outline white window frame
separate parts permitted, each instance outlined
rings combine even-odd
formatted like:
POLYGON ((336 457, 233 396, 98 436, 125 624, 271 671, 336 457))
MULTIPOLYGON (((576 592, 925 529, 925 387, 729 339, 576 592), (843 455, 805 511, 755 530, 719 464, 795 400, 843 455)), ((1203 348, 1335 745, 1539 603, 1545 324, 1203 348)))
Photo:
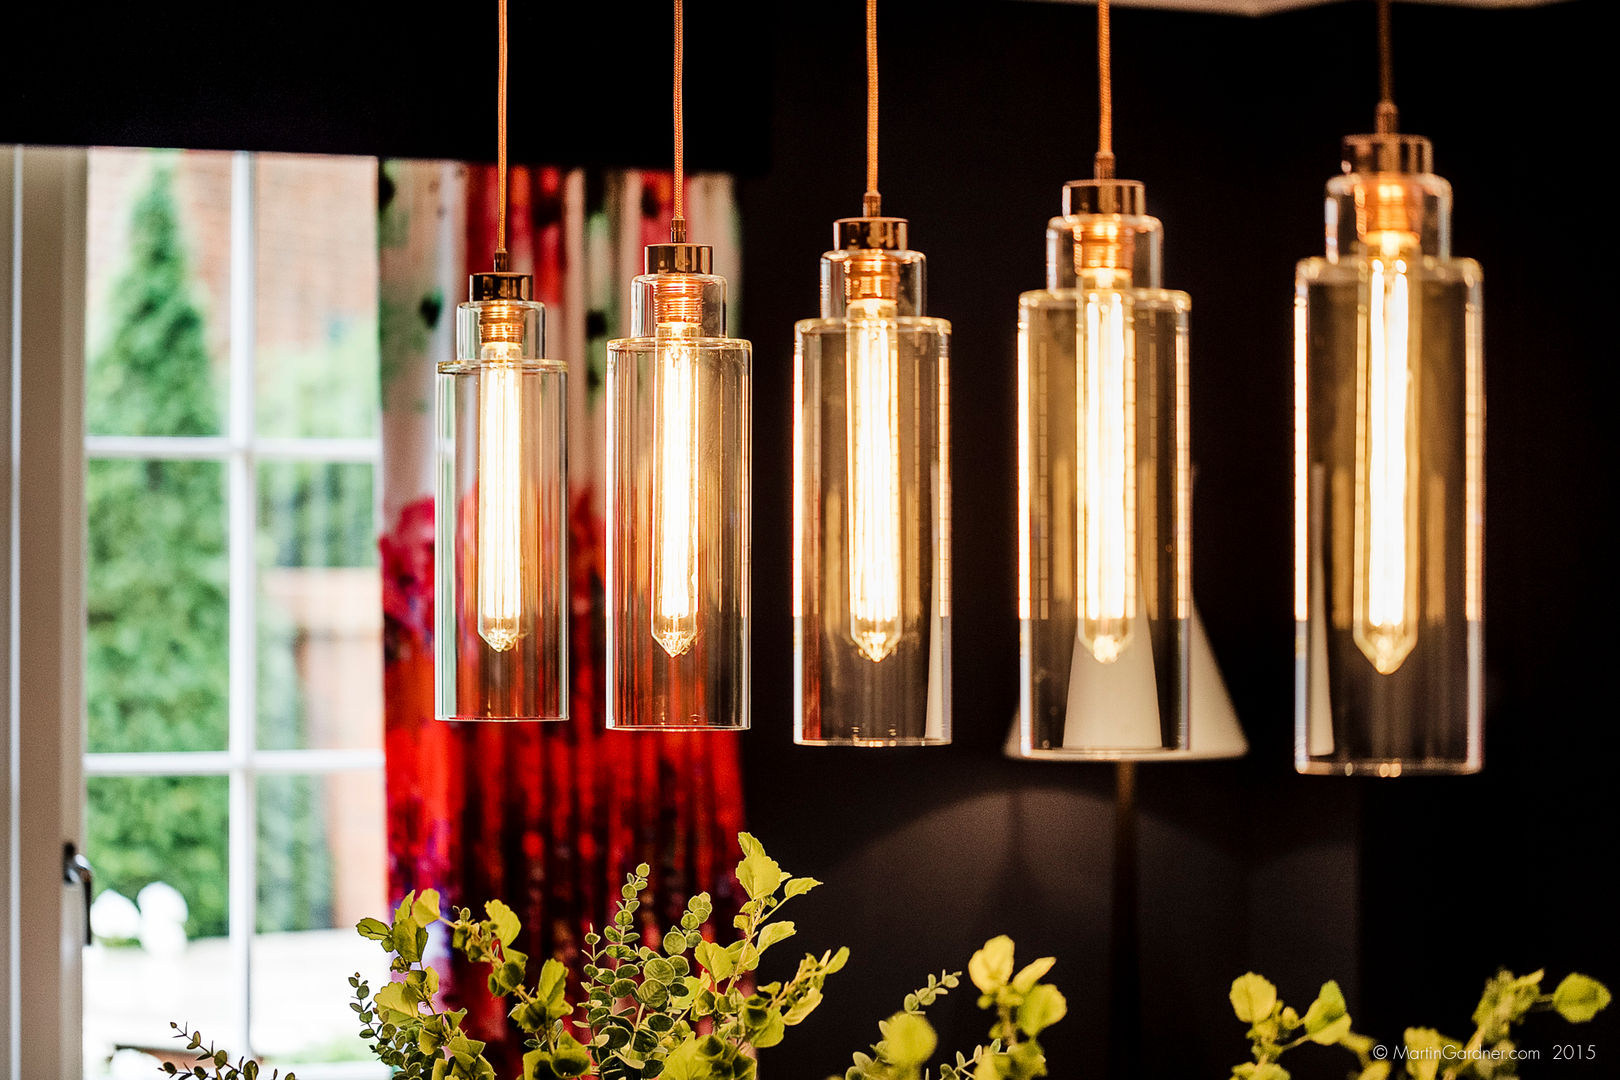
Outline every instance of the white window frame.
POLYGON ((232 173, 230 386, 227 435, 203 438, 85 437, 84 408, 88 155, 84 150, 2 147, 0 151, 0 448, 0 486, 7 508, 0 534, 0 699, 7 703, 0 735, 0 1022, 0 1077, 83 1077, 81 947, 86 934, 82 889, 63 880, 63 840, 82 848, 86 777, 155 775, 226 776, 229 782, 229 930, 236 988, 235 1031, 212 1033, 223 1044, 251 1054, 252 951, 257 908, 257 776, 382 772, 382 749, 259 750, 256 744, 257 466, 267 460, 370 464, 380 486, 380 439, 286 439, 254 438, 254 155, 235 153, 232 173), (88 457, 221 461, 227 474, 229 619, 229 738, 225 751, 86 754, 84 692, 85 462, 88 457))

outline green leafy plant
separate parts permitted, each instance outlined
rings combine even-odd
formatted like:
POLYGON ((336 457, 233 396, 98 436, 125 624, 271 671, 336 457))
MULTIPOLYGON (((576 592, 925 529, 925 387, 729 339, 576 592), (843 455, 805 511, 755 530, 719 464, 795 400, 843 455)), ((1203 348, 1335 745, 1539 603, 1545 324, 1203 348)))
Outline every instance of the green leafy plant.
POLYGON ((378 1058, 412 1080, 494 1080, 494 1068, 483 1055, 484 1045, 462 1031, 463 1012, 435 1009, 438 974, 422 960, 431 924, 446 923, 453 947, 475 962, 488 964, 490 993, 511 1002, 509 1017, 526 1036, 524 1080, 593 1076, 605 1080, 662 1076, 670 1080, 746 1080, 756 1072, 751 1051, 775 1045, 820 1003, 825 979, 844 967, 848 949, 804 956, 790 980, 744 989, 766 951, 795 934, 794 923, 778 918, 783 904, 816 888, 817 880, 786 874, 750 834, 739 835, 744 854, 736 876, 749 898, 733 921, 740 938, 726 947, 704 939, 699 930, 713 910, 706 892, 692 898, 677 924, 660 934, 654 949, 635 928, 648 868, 644 864, 628 876, 609 926, 586 934, 582 981, 587 998, 575 1006, 565 999, 569 973, 561 962, 548 958, 533 983, 527 980, 527 956, 511 947, 521 928, 517 916, 501 901, 487 902, 482 920, 465 907, 443 916, 435 892, 407 895, 389 924, 370 918, 358 924, 359 934, 376 941, 391 955, 391 970, 401 977, 376 991, 355 977, 355 1009, 378 1058))
POLYGON ((1238 1020, 1246 1022, 1254 1060, 1233 1067, 1233 1080, 1289 1080, 1290 1073, 1277 1062, 1282 1054, 1307 1042, 1341 1046, 1355 1054, 1359 1065, 1355 1080, 1387 1080, 1399 1062, 1412 1080, 1513 1080, 1517 1077, 1518 1049, 1511 1037, 1513 1028, 1533 1012, 1554 1011, 1571 1023, 1587 1022, 1610 1003, 1610 991, 1600 983, 1583 974, 1568 974, 1550 995, 1542 993, 1543 970, 1519 977, 1504 970, 1489 980, 1472 1017, 1476 1030, 1465 1040, 1452 1039, 1431 1028, 1406 1028, 1401 1045, 1393 1050, 1354 1030, 1338 983, 1328 981, 1303 1016, 1280 1000, 1275 985, 1261 976, 1250 972, 1233 981, 1229 997, 1238 1020))
MULTIPOLYGON (((753 985, 764 953, 796 934, 793 922, 780 918, 781 907, 822 884, 784 871, 753 836, 743 832, 736 876, 748 898, 733 921, 738 938, 725 946, 702 936, 713 907, 706 892, 693 897, 676 923, 661 932, 637 917, 650 868, 643 864, 628 876, 608 926, 588 932, 577 980, 585 999, 569 1002, 569 970, 557 959, 547 959, 531 979, 527 955, 512 947, 522 929, 518 916, 500 900, 486 902, 482 918, 465 907, 446 912, 432 889, 406 895, 388 922, 368 917, 357 925, 358 934, 377 943, 390 957, 391 980, 375 990, 359 975, 351 976, 352 1008, 373 1054, 403 1080, 496 1080, 483 1043, 463 1029, 466 1010, 441 1010, 435 1003, 441 976, 425 959, 432 926, 443 925, 452 948, 488 970, 488 990, 508 1004, 508 1017, 525 1036, 522 1080, 651 1080, 751 1080, 756 1074, 755 1054, 777 1045, 822 1003, 825 982, 849 960, 848 948, 803 954, 788 979, 753 985)), ((1014 971, 1013 941, 998 936, 973 955, 968 971, 984 1007, 996 1015, 989 1044, 940 1067, 939 1080, 1023 1080, 1046 1075, 1045 1058, 1035 1037, 1067 1011, 1062 993, 1040 981, 1054 963, 1047 957, 1014 971)), ((960 984, 960 973, 944 972, 905 997, 902 1010, 879 1025, 882 1038, 846 1072, 847 1080, 922 1080, 938 1040, 924 1010, 960 984)), ((259 1066, 247 1061, 233 1072, 197 1073, 198 1080, 254 1080, 259 1066)), ((231 1068, 210 1046, 204 1056, 219 1069, 231 1068)), ((197 1049, 202 1037, 187 1031, 197 1049)))
MULTIPOLYGON (((1066 1000, 1056 987, 1040 981, 1056 962, 1051 956, 1038 959, 1015 972, 1013 940, 999 935, 972 956, 968 971, 973 984, 981 991, 979 1006, 996 1014, 988 1044, 977 1046, 970 1056, 957 1052, 954 1063, 940 1064, 939 1080, 1024 1080, 1047 1075, 1044 1053, 1035 1037, 1066 1015, 1066 1000)), ((937 1034, 924 1016, 927 1007, 959 985, 961 972, 930 976, 926 985, 905 997, 902 1010, 879 1025, 882 1039, 871 1047, 871 1053, 857 1053, 843 1080, 923 1080, 930 1075, 926 1069, 937 1048, 937 1034)))
MULTIPOLYGON (((212 1043, 205 1044, 201 1033, 190 1029, 184 1024, 170 1023, 176 1038, 187 1039, 186 1050, 195 1055, 195 1065, 182 1066, 166 1061, 160 1068, 167 1076, 187 1078, 194 1080, 259 1080, 262 1071, 259 1062, 243 1057, 233 1064, 224 1050, 216 1049, 212 1043)), ((279 1071, 271 1070, 268 1080, 278 1080, 279 1071)), ((284 1080, 296 1080, 296 1074, 288 1072, 284 1080)))

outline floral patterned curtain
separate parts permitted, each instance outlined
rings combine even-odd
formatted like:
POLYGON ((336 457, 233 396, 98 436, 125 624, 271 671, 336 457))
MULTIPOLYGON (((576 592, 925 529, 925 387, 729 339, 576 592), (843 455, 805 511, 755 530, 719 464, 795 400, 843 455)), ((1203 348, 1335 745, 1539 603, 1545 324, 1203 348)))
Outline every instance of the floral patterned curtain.
MULTIPOLYGON (((433 516, 432 475, 433 378, 436 361, 452 355, 454 308, 466 298, 467 275, 491 266, 497 209, 494 169, 437 161, 385 161, 379 177, 380 314, 383 397, 382 561, 385 626, 385 723, 390 894, 395 901, 410 889, 436 888, 448 903, 479 908, 489 898, 502 898, 520 914, 533 969, 542 957, 574 958, 588 924, 603 925, 627 870, 644 861, 653 868, 641 911, 660 920, 677 918, 689 894, 707 890, 715 899, 714 924, 727 928, 736 909, 736 886, 730 875, 743 808, 736 736, 704 733, 609 733, 602 730, 604 699, 603 538, 605 341, 628 330, 628 285, 641 268, 642 245, 668 238, 671 178, 661 174, 518 167, 510 170, 509 248, 514 269, 533 272, 537 297, 547 305, 547 352, 569 363, 572 633, 571 720, 560 724, 444 724, 433 719, 433 516)), ((736 213, 729 178, 698 176, 687 184, 687 212, 695 234, 716 239, 716 269, 737 281, 736 213)), ((484 990, 484 973, 451 966, 443 997, 487 1034, 502 1030, 503 1013, 484 990)), ((516 1062, 516 1040, 503 1053, 516 1062)))

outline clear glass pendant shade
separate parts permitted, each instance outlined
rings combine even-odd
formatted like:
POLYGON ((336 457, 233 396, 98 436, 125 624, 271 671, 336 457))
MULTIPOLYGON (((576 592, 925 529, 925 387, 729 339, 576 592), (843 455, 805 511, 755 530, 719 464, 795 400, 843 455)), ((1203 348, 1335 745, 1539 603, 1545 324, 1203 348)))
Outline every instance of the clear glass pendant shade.
POLYGON ((1295 305, 1295 493, 1296 765, 1301 772, 1383 775, 1474 772, 1482 766, 1482 634, 1483 398, 1481 273, 1476 262, 1449 256, 1450 185, 1430 171, 1427 139, 1375 134, 1346 140, 1346 173, 1327 185, 1327 255, 1299 263, 1295 305))
POLYGON ((654 272, 635 278, 632 294, 633 336, 608 345, 607 728, 617 730, 741 730, 749 727, 750 342, 725 336, 725 280, 705 272, 654 272))
POLYGON ((822 259, 822 317, 796 323, 795 375, 793 608, 795 635, 795 740, 801 744, 887 746, 942 744, 950 741, 950 493, 948 451, 948 321, 923 316, 923 255, 906 249, 855 248, 830 252, 822 259))
POLYGON ((1142 213, 1142 188, 1133 182, 1106 180, 1068 185, 1065 215, 1051 221, 1048 231, 1047 288, 1020 297, 1018 390, 1019 428, 1019 598, 1021 633, 1020 755, 1085 760, 1144 758, 1188 750, 1190 618, 1190 479, 1188 437, 1188 296, 1159 287, 1160 222, 1142 213))
POLYGON ((544 307, 533 300, 510 298, 469 302, 458 307, 456 359, 438 365, 437 388, 435 633, 437 716, 446 720, 556 720, 568 717, 567 613, 566 366, 543 357, 544 307))

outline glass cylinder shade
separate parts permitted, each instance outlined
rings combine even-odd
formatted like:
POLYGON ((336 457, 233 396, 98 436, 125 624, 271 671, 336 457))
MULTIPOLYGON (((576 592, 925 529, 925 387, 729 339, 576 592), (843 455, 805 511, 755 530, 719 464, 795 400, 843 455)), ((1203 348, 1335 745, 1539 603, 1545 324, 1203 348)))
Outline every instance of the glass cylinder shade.
POLYGON ((568 718, 567 615, 566 366, 543 357, 544 305, 529 300, 501 299, 460 304, 457 312, 455 360, 437 365, 435 630, 436 714, 443 720, 530 721, 568 718))
MULTIPOLYGON (((1476 262, 1449 257, 1449 184, 1425 170, 1410 172, 1351 171, 1328 184, 1328 255, 1299 263, 1295 299, 1295 467, 1296 767, 1303 773, 1389 775, 1476 772, 1482 765, 1482 646, 1483 397, 1481 275, 1476 262)), ((1364 164, 1369 140, 1396 140, 1410 161, 1427 166, 1427 142, 1403 136, 1371 136, 1347 141, 1349 168, 1364 164)))
POLYGON ((749 726, 750 342, 725 336, 725 280, 706 273, 651 273, 635 278, 632 292, 633 336, 608 344, 607 727, 613 730, 744 730, 749 726))
POLYGON ((1019 600, 1021 635, 1020 757, 1080 760, 1144 759, 1188 751, 1190 624, 1190 480, 1188 430, 1188 295, 1158 288, 1159 221, 1141 213, 1070 213, 1049 224, 1047 289, 1022 294, 1019 327, 1019 600))
POLYGON ((823 258, 822 317, 796 323, 795 375, 793 608, 795 637, 795 742, 814 745, 901 746, 950 742, 950 489, 948 453, 948 321, 923 316, 923 256, 910 250, 843 250, 823 258))

